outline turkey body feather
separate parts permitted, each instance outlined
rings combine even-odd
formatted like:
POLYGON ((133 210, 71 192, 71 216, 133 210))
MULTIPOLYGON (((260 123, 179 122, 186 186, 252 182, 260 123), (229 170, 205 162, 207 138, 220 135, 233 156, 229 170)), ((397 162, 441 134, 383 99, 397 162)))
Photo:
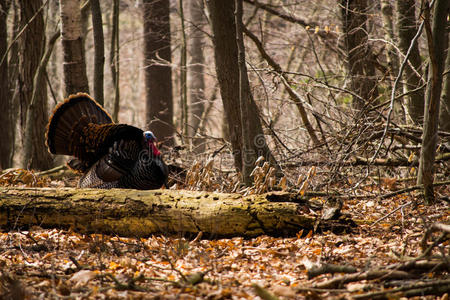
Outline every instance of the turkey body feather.
POLYGON ((84 173, 79 182, 79 187, 152 189, 159 188, 167 181, 168 169, 155 145, 154 135, 130 125, 113 123, 111 116, 93 99, 88 94, 82 93, 70 96, 63 102, 57 105, 47 126, 46 137, 46 143, 50 153, 57 154, 70 155, 74 157, 68 164, 72 169, 84 173))

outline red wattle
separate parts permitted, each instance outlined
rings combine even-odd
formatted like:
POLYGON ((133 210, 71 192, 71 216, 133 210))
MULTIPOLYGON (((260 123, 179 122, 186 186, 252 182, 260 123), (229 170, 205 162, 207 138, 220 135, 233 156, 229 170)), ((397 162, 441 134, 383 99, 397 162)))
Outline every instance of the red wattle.
POLYGON ((154 144, 153 142, 149 142, 153 155, 158 156, 162 155, 161 154, 160 152, 154 144))

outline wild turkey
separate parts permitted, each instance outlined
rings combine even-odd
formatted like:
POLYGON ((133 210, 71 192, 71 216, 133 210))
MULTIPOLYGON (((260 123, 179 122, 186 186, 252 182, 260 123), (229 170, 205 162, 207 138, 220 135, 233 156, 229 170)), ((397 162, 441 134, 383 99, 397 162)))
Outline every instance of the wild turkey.
POLYGON ((79 93, 71 96, 56 107, 47 126, 46 137, 46 143, 50 153, 57 154, 70 155, 76 157, 67 163, 72 169, 84 173, 77 186, 84 188, 119 188, 152 189, 160 188, 166 182, 168 174, 168 168, 161 158, 161 154, 155 145, 156 139, 152 132, 142 130, 133 126, 113 123, 111 116, 94 100, 88 95, 84 93, 79 93))

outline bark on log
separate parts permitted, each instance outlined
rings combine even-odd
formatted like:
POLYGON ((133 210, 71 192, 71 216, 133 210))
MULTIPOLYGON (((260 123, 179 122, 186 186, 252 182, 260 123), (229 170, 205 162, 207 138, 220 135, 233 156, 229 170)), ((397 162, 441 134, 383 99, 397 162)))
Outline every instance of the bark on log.
POLYGON ((307 232, 317 226, 317 217, 309 214, 308 201, 298 195, 281 192, 259 195, 244 196, 237 194, 230 194, 173 190, 160 190, 146 191, 115 189, 107 190, 98 189, 50 188, 10 188, 0 187, 0 227, 14 229, 32 226, 72 228, 84 232, 112 233, 127 236, 146 236, 157 233, 170 233, 195 234, 202 231, 205 237, 243 236, 248 237, 264 234, 275 235, 294 235, 303 229, 307 232))

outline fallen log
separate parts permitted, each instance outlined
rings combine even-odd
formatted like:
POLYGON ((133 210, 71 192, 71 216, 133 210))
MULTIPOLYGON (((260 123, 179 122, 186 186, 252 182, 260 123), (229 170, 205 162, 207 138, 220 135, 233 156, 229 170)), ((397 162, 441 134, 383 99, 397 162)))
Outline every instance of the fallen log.
MULTIPOLYGON (((0 227, 11 230, 32 226, 72 228, 82 232, 92 232, 114 234, 125 236, 147 236, 157 233, 169 233, 196 234, 201 231, 206 238, 238 236, 250 237, 264 234, 273 235, 294 235, 303 229, 306 233, 317 224, 317 216, 311 215, 307 199, 299 195, 282 192, 276 192, 260 195, 243 196, 239 194, 232 194, 186 191, 187 190, 162 190, 144 191, 120 189, 103 190, 99 189, 51 188, 10 188, 0 187, 0 227)), ((322 228, 331 227, 339 231, 339 220, 330 220, 331 224, 320 220, 322 228)), ((344 221, 342 226, 347 226, 344 221)))

